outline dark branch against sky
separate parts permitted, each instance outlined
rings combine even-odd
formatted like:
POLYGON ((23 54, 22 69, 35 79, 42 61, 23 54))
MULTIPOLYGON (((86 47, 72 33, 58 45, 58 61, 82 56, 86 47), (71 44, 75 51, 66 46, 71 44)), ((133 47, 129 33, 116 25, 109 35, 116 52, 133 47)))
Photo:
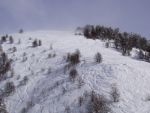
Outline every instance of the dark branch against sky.
POLYGON ((119 27, 122 31, 134 32, 139 33, 147 37, 150 37, 150 12, 149 14, 150 8, 150 0, 0 0, 0 33, 15 32, 19 31, 17 30, 21 28, 22 28, 29 31, 32 30, 44 30, 48 29, 57 30, 72 30, 79 26, 83 26, 87 24, 97 24, 115 27, 119 27))

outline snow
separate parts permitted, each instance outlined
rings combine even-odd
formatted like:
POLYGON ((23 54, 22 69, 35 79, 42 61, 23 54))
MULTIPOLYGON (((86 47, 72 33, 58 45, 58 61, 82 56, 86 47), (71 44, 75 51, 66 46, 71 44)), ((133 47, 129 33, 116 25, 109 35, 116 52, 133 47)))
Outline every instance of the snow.
POLYGON ((98 40, 85 39, 83 36, 74 35, 74 32, 70 31, 37 31, 33 32, 29 32, 21 34, 11 34, 13 37, 15 42, 12 45, 7 42, 2 45, 4 49, 10 58, 14 60, 12 67, 14 71, 14 76, 0 83, 0 87, 3 88, 4 84, 9 81, 13 81, 16 87, 15 93, 5 99, 6 106, 9 113, 21 113, 22 108, 28 108, 27 113, 66 113, 66 108, 69 107, 72 113, 86 112, 83 106, 80 108, 78 104, 78 98, 84 95, 85 92, 89 92, 94 91, 100 94, 106 96, 109 100, 111 97, 111 91, 113 86, 116 86, 120 94, 119 102, 111 104, 111 108, 114 113, 149 113, 150 109, 150 101, 145 100, 150 96, 150 85, 149 87, 150 79, 150 63, 149 63, 135 59, 135 52, 133 51, 131 56, 122 56, 120 52, 117 51, 112 48, 105 48, 105 42, 98 40), (68 72, 64 73, 64 68, 67 63, 64 58, 69 51, 71 53, 78 49, 79 49, 81 53, 81 61, 79 65, 77 65, 78 77, 74 82, 70 81, 68 72), (94 62, 94 55, 99 51, 102 55, 103 59, 102 63, 98 64, 94 62), (33 39, 39 39, 42 41, 42 46, 34 48, 31 47, 33 39), (19 85, 25 76, 28 77, 28 82, 24 85, 19 85), (17 47, 17 51, 13 53, 8 50, 13 47, 17 47), (79 89, 79 79, 83 80, 84 84, 79 89), (56 57, 48 58, 48 54, 56 54, 56 57), (23 62, 24 57, 28 59, 23 62), (19 39, 22 41, 18 44, 19 39), (54 47, 51 50, 50 46, 54 47), (29 40, 30 36, 32 39, 29 40))

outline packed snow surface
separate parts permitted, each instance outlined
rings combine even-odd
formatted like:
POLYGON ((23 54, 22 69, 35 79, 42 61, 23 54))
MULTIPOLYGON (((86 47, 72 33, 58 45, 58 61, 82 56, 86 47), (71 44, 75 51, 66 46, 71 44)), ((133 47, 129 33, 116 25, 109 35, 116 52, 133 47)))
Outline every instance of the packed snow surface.
POLYGON ((86 113, 84 106, 79 107, 78 103, 79 97, 83 96, 87 92, 95 91, 97 93, 104 96, 109 99, 111 98, 111 91, 114 86, 117 88, 120 95, 119 102, 114 103, 110 105, 111 108, 114 113, 150 113, 150 101, 147 99, 150 99, 150 63, 149 63, 135 59, 134 53, 130 56, 122 56, 121 53, 112 48, 105 48, 105 42, 98 40, 93 40, 84 38, 84 36, 74 35, 74 32, 64 31, 38 31, 34 32, 25 32, 21 34, 11 34, 14 39, 14 43, 9 45, 9 42, 2 44, 4 51, 8 54, 9 58, 13 59, 12 66, 14 73, 13 77, 0 82, 0 87, 3 88, 4 84, 9 81, 14 82, 16 88, 15 92, 5 99, 6 108, 9 113, 20 113, 24 109, 29 109, 24 113, 66 113, 70 111, 72 113, 86 113), (65 67, 67 63, 65 59, 68 53, 72 53, 78 49, 81 54, 80 63, 76 67, 77 72, 78 70, 78 75, 74 82, 70 80, 69 75, 69 71, 65 72, 65 67), (100 52, 103 58, 102 63, 95 63, 94 57, 97 52, 100 52), (34 48, 32 46, 32 42, 36 39, 42 41, 42 45, 34 48), (21 83, 25 77, 28 78, 27 84, 22 85, 21 83), (9 48, 16 47, 17 51, 12 53, 9 48), (80 81, 84 82, 81 84, 78 82, 80 81), (17 42, 20 40, 20 43, 17 42))

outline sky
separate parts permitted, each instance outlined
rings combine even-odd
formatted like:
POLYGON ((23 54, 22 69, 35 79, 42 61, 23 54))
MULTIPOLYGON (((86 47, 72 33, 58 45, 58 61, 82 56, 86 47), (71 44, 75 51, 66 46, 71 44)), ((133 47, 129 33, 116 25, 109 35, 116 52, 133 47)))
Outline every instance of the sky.
POLYGON ((146 37, 150 37, 150 12, 149 14, 150 8, 150 0, 0 0, 0 33, 3 33, 18 32, 18 30, 22 28, 26 31, 41 30, 74 30, 76 27, 80 26, 84 26, 87 24, 110 26, 114 28, 120 28, 121 31, 133 32, 138 33, 146 37))

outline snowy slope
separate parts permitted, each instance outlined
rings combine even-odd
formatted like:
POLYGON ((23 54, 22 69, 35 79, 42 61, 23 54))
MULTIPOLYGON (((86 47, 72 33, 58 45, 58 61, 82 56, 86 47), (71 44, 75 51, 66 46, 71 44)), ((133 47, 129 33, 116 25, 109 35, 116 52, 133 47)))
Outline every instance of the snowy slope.
POLYGON ((2 89, 4 84, 9 81, 13 81, 16 87, 15 93, 6 98, 5 101, 6 106, 9 113, 21 113, 22 109, 29 109, 24 112, 27 113, 66 113, 70 110, 71 113, 87 113, 86 108, 84 107, 80 107, 78 104, 79 97, 84 95, 87 91, 88 92, 94 91, 101 95, 107 96, 105 97, 109 99, 111 98, 111 92, 113 86, 117 87, 120 95, 119 102, 109 105, 114 113, 150 113, 150 101, 147 101, 147 99, 150 95, 150 63, 145 62, 134 59, 134 56, 129 57, 123 56, 118 52, 112 48, 105 48, 105 43, 99 40, 94 40, 86 39, 82 36, 76 36, 73 32, 63 31, 39 31, 35 32, 31 32, 20 34, 12 34, 15 42, 12 44, 7 43, 7 42, 2 45, 7 54, 8 54, 9 58, 13 59, 12 67, 14 71, 14 76, 0 83, 2 89), (78 77, 74 82, 70 81, 68 72, 64 73, 64 69, 66 62, 64 58, 68 52, 72 53, 77 49, 79 49, 81 53, 81 62, 77 65, 78 77), (94 62, 94 56, 97 52, 101 53, 103 58, 103 62, 99 64, 94 62), (40 39, 42 42, 42 46, 34 48, 31 47, 33 39, 40 39), (25 85, 20 85, 24 77, 26 77, 29 79, 25 85), (14 47, 14 46, 18 49, 13 53, 8 49, 14 47), (49 54, 54 55, 56 54, 56 56, 51 58, 47 58, 49 54), (79 87, 79 83, 80 79, 83 83, 81 87, 79 87), (20 39, 21 43, 17 44, 20 39))

